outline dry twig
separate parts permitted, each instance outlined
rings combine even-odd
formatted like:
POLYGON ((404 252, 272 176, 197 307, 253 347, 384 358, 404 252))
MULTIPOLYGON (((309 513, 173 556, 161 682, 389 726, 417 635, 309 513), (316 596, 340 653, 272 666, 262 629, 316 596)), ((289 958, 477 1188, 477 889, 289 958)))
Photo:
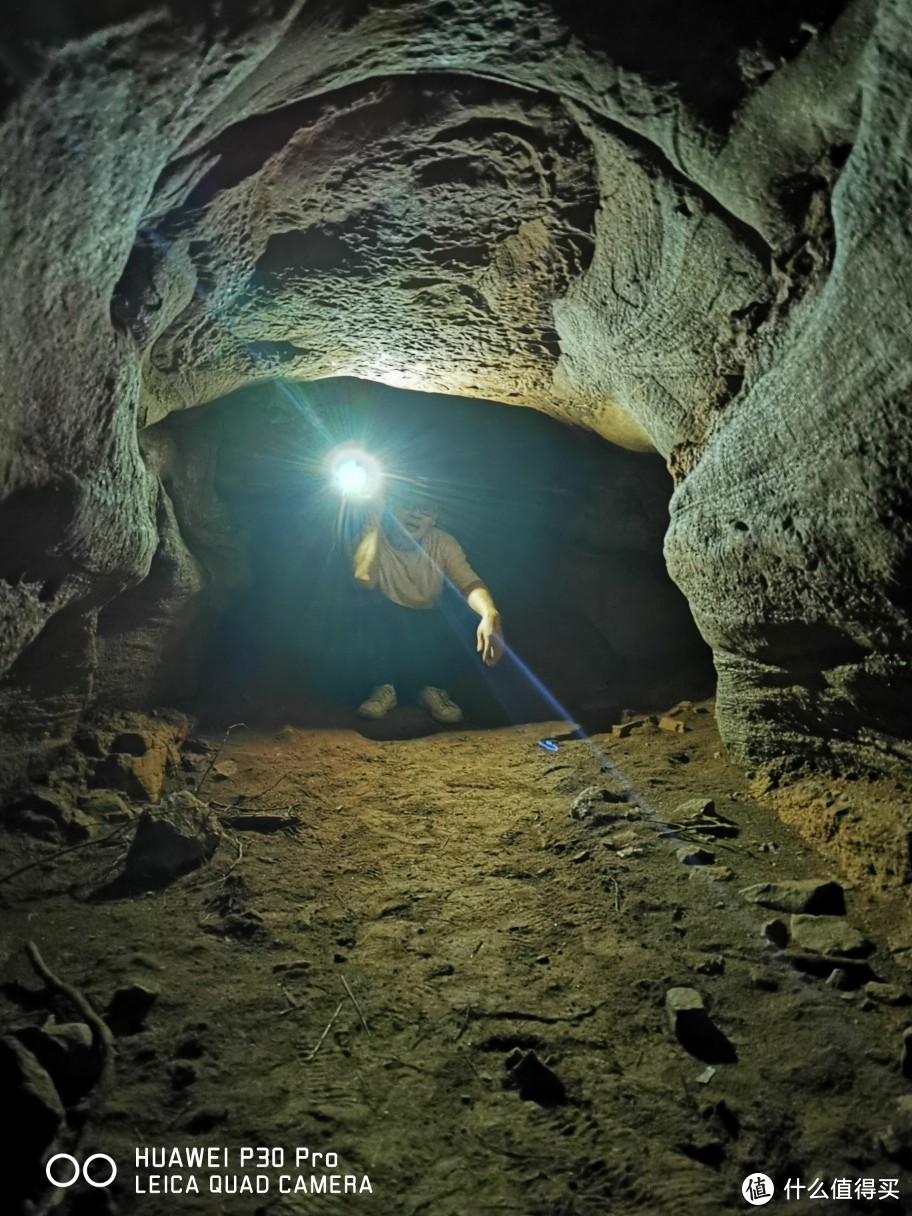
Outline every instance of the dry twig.
POLYGON ((222 880, 223 885, 243 859, 243 843, 240 837, 237 837, 234 842, 236 847, 237 853, 236 859, 228 868, 222 880))
POLYGON ((528 1021, 546 1024, 556 1024, 563 1023, 574 1024, 593 1016, 601 1006, 602 1002, 573 1014, 559 1015, 548 1015, 516 1010, 503 1010, 487 1011, 475 1008, 469 1008, 469 1019, 476 1020, 495 1020, 528 1021))
POLYGON ((346 991, 357 1011, 363 1026, 367 1034, 370 1034, 369 1028, 364 1015, 363 1011, 346 979, 343 974, 341 978, 346 991))
POLYGON ((98 1087, 103 1088, 110 1080, 113 1068, 114 1042, 110 1029, 85 996, 76 988, 57 977, 46 965, 35 943, 30 941, 26 943, 25 950, 34 970, 49 989, 70 1001, 92 1032, 93 1046, 100 1056, 101 1068, 98 1087))
MULTIPOLYGON (((85 996, 76 988, 62 980, 48 968, 34 942, 26 942, 25 950, 33 969, 51 991, 68 1000, 91 1030, 93 1046, 100 1059, 99 1077, 92 1100, 95 1105, 110 1085, 113 1077, 114 1057, 114 1040, 110 1029, 85 996)), ((33 1216, 47 1216, 62 1200, 65 1191, 55 1186, 35 1211, 33 1216)), ((80 1130, 70 1148, 74 1148, 78 1144, 81 1134, 80 1130)))
POLYGON ((229 738, 231 732, 235 729, 242 728, 246 729, 246 724, 242 723, 235 723, 228 727, 212 759, 207 767, 204 771, 196 787, 195 792, 197 798, 200 794, 203 786, 229 738))
POLYGON ((617 879, 613 876, 609 876, 614 889, 614 905, 617 912, 620 912, 620 887, 617 879))
POLYGON ((346 1001, 342 1001, 338 1005, 330 1020, 313 1049, 303 1058, 304 1062, 308 1062, 314 1058, 336 1020, 346 1001))
POLYGON ((272 785, 252 795, 246 796, 242 796, 245 802, 255 802, 269 794, 283 782, 289 778, 289 774, 286 773, 279 777, 272 785))
POLYGON ((46 857, 29 863, 14 870, 0 876, 0 884, 4 883, 21 874, 35 868, 39 868, 53 863, 56 859, 64 855, 90 846, 104 843, 123 833, 126 829, 134 824, 134 819, 126 821, 104 836, 87 839, 70 846, 63 847, 46 857))

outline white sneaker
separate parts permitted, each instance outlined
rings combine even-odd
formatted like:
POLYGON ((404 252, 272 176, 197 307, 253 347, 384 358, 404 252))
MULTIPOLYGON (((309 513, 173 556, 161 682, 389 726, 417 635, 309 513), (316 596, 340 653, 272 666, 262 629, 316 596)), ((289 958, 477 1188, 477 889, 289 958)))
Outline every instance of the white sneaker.
POLYGON ((359 705, 356 712, 361 717, 374 720, 382 718, 393 708, 398 704, 394 687, 390 684, 384 684, 374 688, 366 700, 359 705))
POLYGON ((444 689, 431 686, 424 686, 418 694, 418 702, 429 710, 432 717, 439 722, 446 724, 455 724, 463 721, 463 714, 459 706, 452 700, 444 689))

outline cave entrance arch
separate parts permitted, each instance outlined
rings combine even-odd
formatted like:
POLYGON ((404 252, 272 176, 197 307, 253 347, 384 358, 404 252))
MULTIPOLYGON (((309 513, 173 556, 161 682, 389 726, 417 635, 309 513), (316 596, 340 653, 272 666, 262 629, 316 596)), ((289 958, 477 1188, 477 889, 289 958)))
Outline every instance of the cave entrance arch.
POLYGON ((351 711, 366 692, 361 683, 357 640, 361 593, 350 577, 350 552, 361 521, 345 511, 329 483, 324 456, 338 443, 360 440, 395 474, 433 479, 442 502, 440 526, 458 536, 473 566, 491 587, 503 616, 512 656, 491 672, 472 657, 454 692, 474 726, 554 719, 561 705, 589 729, 607 728, 625 708, 660 709, 684 697, 703 696, 713 687, 710 654, 694 626, 686 601, 668 577, 661 553, 672 483, 659 456, 629 453, 537 412, 494 403, 418 393, 342 378, 303 385, 274 383, 248 388, 204 407, 172 416, 154 429, 169 451, 163 478, 185 541, 206 571, 209 591, 199 664, 198 706, 204 720, 225 721, 225 714, 269 723, 348 724, 382 735, 418 733, 434 727, 424 712, 403 706, 382 723, 363 724, 351 711))

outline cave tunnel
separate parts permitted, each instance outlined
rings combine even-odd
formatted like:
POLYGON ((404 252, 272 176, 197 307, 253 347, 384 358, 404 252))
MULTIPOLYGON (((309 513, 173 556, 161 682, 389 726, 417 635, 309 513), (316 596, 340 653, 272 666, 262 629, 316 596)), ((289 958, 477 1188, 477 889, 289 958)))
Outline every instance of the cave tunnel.
MULTIPOLYGON (((364 616, 371 604, 352 578, 353 552, 366 518, 358 504, 336 494, 328 459, 350 444, 379 455, 390 489, 419 477, 433 483, 440 510, 437 526, 457 535, 471 565, 496 592, 498 611, 510 624, 506 660, 491 668, 472 660, 477 620, 471 612, 451 620, 466 653, 452 692, 476 727, 547 721, 565 711, 587 731, 608 729, 626 710, 649 713, 713 691, 712 655, 696 629, 683 596, 669 578, 661 555, 672 482, 656 454, 630 453, 538 413, 488 402, 433 396, 349 380, 329 380, 308 385, 266 384, 193 410, 170 415, 142 438, 147 449, 168 453, 161 477, 181 531, 209 576, 206 615, 193 626, 204 639, 195 670, 179 646, 176 667, 161 673, 178 684, 161 692, 166 702, 193 705, 203 727, 216 731, 225 714, 261 725, 347 726, 383 739, 434 730, 435 720, 404 701, 375 723, 354 713, 365 695, 364 616), (204 527, 193 524, 200 507, 199 455, 206 452, 212 469, 204 527)), ((115 599, 101 627, 109 638, 133 624, 115 599)))
POLYGON ((905 0, 767 0, 751 6, 554 0, 260 0, 153 5, 146 0, 39 0, 6 13, 0 36, 0 394, 0 1066, 8 1125, 1 1210, 28 1216, 278 1215, 349 1208, 385 1215, 715 1216, 761 1206, 888 1213, 912 1210, 912 677, 911 12, 905 0), (355 482, 339 480, 338 452, 358 452, 355 482))

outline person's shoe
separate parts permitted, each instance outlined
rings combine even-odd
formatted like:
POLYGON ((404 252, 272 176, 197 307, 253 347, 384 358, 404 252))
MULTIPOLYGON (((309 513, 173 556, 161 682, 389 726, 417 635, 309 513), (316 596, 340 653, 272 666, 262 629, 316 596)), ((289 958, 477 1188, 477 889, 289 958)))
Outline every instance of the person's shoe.
POLYGON ((374 688, 367 698, 359 705, 356 712, 361 717, 375 720, 380 719, 396 706, 397 702, 395 690, 391 684, 384 684, 374 688))
POLYGON ((456 724, 462 721, 463 714, 459 706, 452 700, 444 689, 426 685, 418 694, 418 702, 426 708, 435 720, 444 724, 456 724))

